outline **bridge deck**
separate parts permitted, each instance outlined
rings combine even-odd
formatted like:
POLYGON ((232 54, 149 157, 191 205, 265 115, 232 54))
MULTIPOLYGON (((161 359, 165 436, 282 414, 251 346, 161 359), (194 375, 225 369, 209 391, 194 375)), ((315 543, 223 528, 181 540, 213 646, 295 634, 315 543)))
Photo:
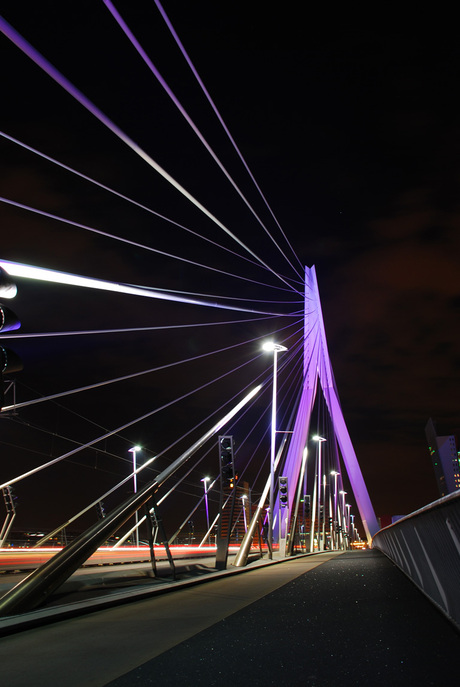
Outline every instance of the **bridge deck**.
POLYGON ((410 685, 458 685, 458 657, 460 653, 460 634, 405 577, 378 551, 366 551, 298 558, 243 574, 220 578, 202 585, 50 625, 0 639, 0 657, 3 683, 12 687, 28 685, 92 686, 129 687, 133 685, 217 685, 224 687, 241 683, 259 685, 301 683, 308 686, 410 685))

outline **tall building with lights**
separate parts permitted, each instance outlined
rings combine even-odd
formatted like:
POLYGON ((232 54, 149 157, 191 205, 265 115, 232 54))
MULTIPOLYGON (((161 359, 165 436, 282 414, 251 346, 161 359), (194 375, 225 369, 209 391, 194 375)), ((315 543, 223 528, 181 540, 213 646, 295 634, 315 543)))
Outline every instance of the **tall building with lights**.
POLYGON ((430 418, 426 426, 425 431, 437 483, 441 497, 451 493, 460 490, 460 465, 456 439, 454 435, 442 436, 437 435, 435 426, 433 420, 430 418))

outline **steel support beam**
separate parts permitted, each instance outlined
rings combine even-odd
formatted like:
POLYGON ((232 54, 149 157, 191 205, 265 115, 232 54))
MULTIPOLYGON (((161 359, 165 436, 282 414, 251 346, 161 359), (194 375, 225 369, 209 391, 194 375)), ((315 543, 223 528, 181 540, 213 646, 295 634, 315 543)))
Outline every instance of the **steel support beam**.
POLYGON ((7 593, 0 601, 0 616, 7 616, 29 611, 40 605, 66 580, 112 535, 152 497, 163 483, 175 473, 191 456, 197 450, 216 434, 261 390, 259 385, 248 394, 227 414, 151 482, 130 497, 105 517, 91 527, 7 593))

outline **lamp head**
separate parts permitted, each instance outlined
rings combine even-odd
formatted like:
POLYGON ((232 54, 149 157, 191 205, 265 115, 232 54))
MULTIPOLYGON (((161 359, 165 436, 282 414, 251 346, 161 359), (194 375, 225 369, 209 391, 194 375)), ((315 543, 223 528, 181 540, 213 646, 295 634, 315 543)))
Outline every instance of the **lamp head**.
POLYGON ((271 352, 279 352, 288 350, 287 347, 283 346, 283 345, 269 341, 265 343, 264 343, 262 347, 264 351, 271 352))

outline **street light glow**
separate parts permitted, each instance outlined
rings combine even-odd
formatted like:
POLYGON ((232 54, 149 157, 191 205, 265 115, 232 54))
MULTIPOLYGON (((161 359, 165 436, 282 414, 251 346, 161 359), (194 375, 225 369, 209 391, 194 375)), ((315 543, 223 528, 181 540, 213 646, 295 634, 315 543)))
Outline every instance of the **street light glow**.
POLYGON ((17 294, 17 287, 15 283, 11 280, 7 272, 0 266, 0 291, 2 299, 10 299, 14 298, 17 294))
POLYGON ((271 341, 267 341, 269 342, 264 343, 262 347, 263 350, 269 352, 275 352, 288 351, 287 347, 284 346, 280 344, 275 343, 271 341))

